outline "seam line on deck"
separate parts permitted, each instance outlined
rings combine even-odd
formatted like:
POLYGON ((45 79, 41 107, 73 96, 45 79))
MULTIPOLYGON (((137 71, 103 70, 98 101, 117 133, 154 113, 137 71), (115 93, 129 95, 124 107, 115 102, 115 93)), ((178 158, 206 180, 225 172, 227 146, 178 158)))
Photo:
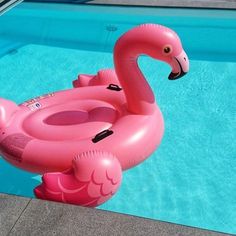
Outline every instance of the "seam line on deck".
POLYGON ((31 198, 25 207, 22 211, 17 219, 9 231, 7 235, 8 236, 9 236, 11 232, 14 228, 17 223, 23 214, 26 210, 29 204, 30 204, 32 200, 31 198))

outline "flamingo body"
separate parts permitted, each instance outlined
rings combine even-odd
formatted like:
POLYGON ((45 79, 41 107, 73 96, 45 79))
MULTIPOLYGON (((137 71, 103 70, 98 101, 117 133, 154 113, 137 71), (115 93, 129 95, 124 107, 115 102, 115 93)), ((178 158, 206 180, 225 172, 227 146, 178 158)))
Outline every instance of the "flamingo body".
POLYGON ((183 50, 180 40, 175 32, 165 27, 151 24, 146 24, 134 28, 123 35, 117 42, 114 49, 114 58, 115 70, 109 69, 101 70, 95 75, 79 75, 77 80, 73 81, 74 88, 45 95, 35 98, 18 105, 8 100, 0 99, 0 154, 11 164, 28 171, 43 174, 42 184, 35 189, 35 194, 38 198, 92 207, 100 205, 113 196, 120 186, 122 175, 122 171, 133 167, 142 162, 150 156, 160 144, 164 130, 164 124, 161 112, 155 101, 155 97, 150 87, 138 66, 137 61, 139 55, 146 54, 156 59, 167 63, 173 68, 168 78, 172 80, 182 77, 188 70, 189 64, 187 56, 183 50))

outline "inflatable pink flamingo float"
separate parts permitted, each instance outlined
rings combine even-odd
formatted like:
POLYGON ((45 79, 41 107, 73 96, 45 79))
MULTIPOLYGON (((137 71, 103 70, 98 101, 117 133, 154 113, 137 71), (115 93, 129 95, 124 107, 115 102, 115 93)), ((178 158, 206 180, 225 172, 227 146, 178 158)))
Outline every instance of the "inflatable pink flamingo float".
POLYGON ((120 185, 122 177, 122 171, 135 166, 145 160, 159 146, 163 133, 164 125, 162 115, 155 101, 154 95, 138 66, 137 61, 138 56, 142 54, 148 55, 155 59, 168 63, 173 68, 168 79, 173 80, 185 75, 189 68, 189 61, 183 49, 179 38, 175 32, 163 26, 151 24, 144 24, 132 29, 119 38, 114 49, 114 58, 115 70, 100 70, 96 76, 86 75, 80 75, 74 83, 74 88, 49 94, 32 99, 22 104, 18 105, 11 101, 0 99, 0 154, 10 163, 25 170, 42 174, 42 184, 33 190, 38 198, 93 207, 103 203, 113 196, 120 185))

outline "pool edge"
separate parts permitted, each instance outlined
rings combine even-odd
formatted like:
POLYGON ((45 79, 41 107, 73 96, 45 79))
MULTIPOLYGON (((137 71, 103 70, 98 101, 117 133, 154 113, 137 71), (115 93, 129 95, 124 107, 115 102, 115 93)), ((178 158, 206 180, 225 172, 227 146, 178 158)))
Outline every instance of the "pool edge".
POLYGON ((200 1, 202 0, 181 0, 177 1, 173 0, 141 0, 133 2, 132 3, 128 0, 94 0, 92 1, 84 4, 101 5, 117 5, 130 6, 151 7, 160 7, 181 8, 200 8, 205 9, 203 8, 210 9, 236 9, 236 2, 231 2, 227 0, 222 0, 217 2, 213 2, 210 0, 200 1))
POLYGON ((0 193, 0 226, 2 235, 14 235, 19 232, 23 235, 89 235, 158 235, 165 236, 169 235, 176 236, 181 234, 181 236, 188 235, 195 236, 213 235, 211 236, 229 235, 231 234, 226 234, 177 224, 154 220, 100 210, 53 202, 39 200, 0 193))

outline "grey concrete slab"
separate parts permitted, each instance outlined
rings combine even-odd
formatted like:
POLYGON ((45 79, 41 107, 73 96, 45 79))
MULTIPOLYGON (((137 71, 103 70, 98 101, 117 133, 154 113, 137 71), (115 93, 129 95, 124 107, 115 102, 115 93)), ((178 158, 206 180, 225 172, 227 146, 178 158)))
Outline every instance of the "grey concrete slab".
POLYGON ((151 6, 170 7, 188 7, 209 8, 217 8, 232 9, 236 9, 236 0, 134 0, 94 0, 90 2, 87 3, 90 4, 102 4, 121 5, 125 5, 146 6, 151 6))
POLYGON ((43 235, 47 236, 56 235, 70 236, 77 235, 88 236, 92 235, 133 236, 131 235, 140 236, 148 235, 163 236, 207 236, 205 235, 214 236, 226 235, 225 234, 217 233, 184 226, 157 221, 125 215, 94 209, 81 207, 70 205, 33 199, 29 204, 11 231, 9 235, 13 236, 17 235, 18 236, 36 236, 43 235))
POLYGON ((5 236, 13 227, 16 222, 19 218, 22 213, 30 201, 30 199, 20 197, 16 196, 12 196, 3 194, 0 194, 0 236, 5 236))

